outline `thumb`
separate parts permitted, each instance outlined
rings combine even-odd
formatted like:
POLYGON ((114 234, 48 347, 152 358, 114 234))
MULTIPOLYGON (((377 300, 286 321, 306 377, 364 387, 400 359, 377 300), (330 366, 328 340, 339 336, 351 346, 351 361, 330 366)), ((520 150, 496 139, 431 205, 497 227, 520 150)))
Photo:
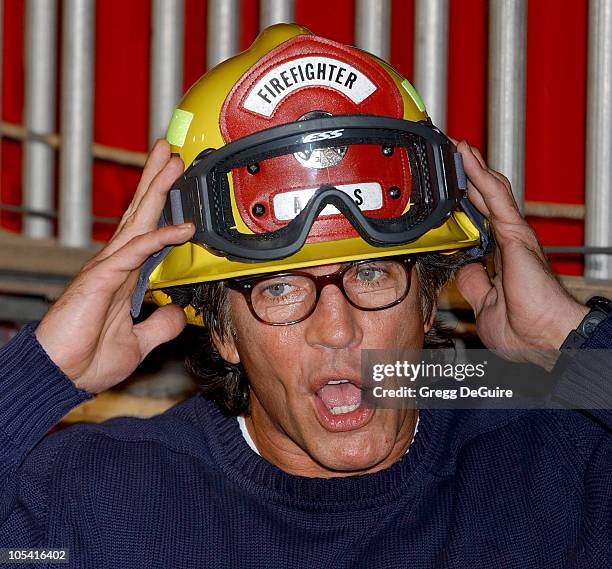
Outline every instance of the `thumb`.
POLYGON ((139 340, 141 352, 141 357, 143 358, 156 347, 177 337, 186 325, 186 317, 182 309, 177 304, 168 304, 157 309, 144 321, 134 326, 134 332, 139 340))
POLYGON ((491 289, 493 288, 485 267, 479 263, 470 263, 459 270, 456 276, 456 282, 458 290, 471 306, 476 316, 480 311, 485 298, 491 289))

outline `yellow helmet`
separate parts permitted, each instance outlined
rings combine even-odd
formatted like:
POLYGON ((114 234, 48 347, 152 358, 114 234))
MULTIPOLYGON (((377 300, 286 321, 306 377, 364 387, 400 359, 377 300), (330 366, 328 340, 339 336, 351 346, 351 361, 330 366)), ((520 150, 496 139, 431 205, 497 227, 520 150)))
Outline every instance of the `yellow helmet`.
MULTIPOLYGON (((306 28, 293 24, 278 24, 263 30, 249 49, 211 69, 190 88, 174 113, 166 134, 173 152, 179 153, 187 168, 208 149, 220 149, 233 141, 276 126, 316 117, 342 115, 376 115, 416 122, 428 121, 425 106, 413 86, 386 62, 366 52, 314 35, 306 28)), ((335 166, 341 174, 332 183, 357 197, 364 185, 373 190, 369 210, 395 208, 395 216, 411 208, 410 192, 400 192, 397 177, 405 181, 406 171, 413 167, 390 149, 364 150, 364 154, 336 146, 330 155, 325 147, 306 155, 295 153, 269 164, 255 164, 228 172, 228 189, 235 228, 245 235, 276 230, 286 225, 292 214, 283 215, 303 198, 309 199, 315 187, 328 182, 330 167, 335 166), (305 179, 296 173, 294 165, 309 173, 305 179)), ((414 252, 441 251, 451 253, 461 248, 478 246, 482 231, 464 211, 456 210, 446 216, 444 221, 410 243, 386 247, 372 245, 360 236, 345 217, 324 209, 309 229, 307 241, 298 251, 285 258, 253 263, 233 260, 193 241, 173 248, 150 274, 148 299, 162 306, 171 301, 162 288, 298 268, 414 252)), ((185 309, 190 324, 204 325, 190 306, 185 309)), ((334 130, 315 134, 319 137, 334 137, 334 130)))

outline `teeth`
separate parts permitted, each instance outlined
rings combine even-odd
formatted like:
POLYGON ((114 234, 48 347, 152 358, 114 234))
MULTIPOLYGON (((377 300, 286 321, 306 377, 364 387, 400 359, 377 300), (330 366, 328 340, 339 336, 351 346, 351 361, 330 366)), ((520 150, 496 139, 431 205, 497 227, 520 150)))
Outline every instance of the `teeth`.
POLYGON ((345 383, 349 383, 349 380, 330 380, 328 383, 328 385, 333 385, 345 383))
POLYGON ((336 406, 331 408, 330 411, 333 415, 335 415, 352 412, 352 411, 356 410, 359 406, 359 404, 355 404, 340 406, 336 406))

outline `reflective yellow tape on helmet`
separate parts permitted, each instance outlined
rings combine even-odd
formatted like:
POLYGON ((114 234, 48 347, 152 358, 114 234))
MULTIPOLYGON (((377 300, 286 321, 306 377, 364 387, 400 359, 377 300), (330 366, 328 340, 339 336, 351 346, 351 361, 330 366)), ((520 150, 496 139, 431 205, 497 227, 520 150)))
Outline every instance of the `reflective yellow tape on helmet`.
POLYGON ((172 145, 179 147, 184 145, 188 130, 194 116, 193 112, 186 111, 178 108, 174 111, 167 130, 166 137, 167 141, 172 145))
POLYGON ((425 106, 423 101, 419 94, 413 85, 406 79, 404 79, 401 84, 404 89, 408 92, 414 102, 417 106, 420 111, 425 112, 425 106))
MULTIPOLYGON (((403 86, 403 82, 405 79, 393 66, 373 54, 369 54, 389 75, 397 86, 398 90, 404 102, 404 110, 403 119, 416 122, 427 119, 427 115, 424 104, 420 107, 417 104, 411 93, 403 86)), ((422 101, 417 92, 417 97, 422 102, 422 101)))

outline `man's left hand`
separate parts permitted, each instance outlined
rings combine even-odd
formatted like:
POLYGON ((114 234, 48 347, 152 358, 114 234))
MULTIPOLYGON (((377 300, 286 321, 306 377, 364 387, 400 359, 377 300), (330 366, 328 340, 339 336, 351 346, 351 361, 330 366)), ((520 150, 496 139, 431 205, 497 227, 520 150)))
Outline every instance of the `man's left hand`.
POLYGON ((463 158, 465 172, 468 178, 468 194, 471 201, 489 219, 490 229, 496 242, 494 257, 495 274, 491 279, 484 266, 477 263, 467 265, 458 272, 457 281, 458 289, 474 310, 478 335, 487 348, 495 350, 508 359, 517 359, 517 353, 523 353, 522 359, 549 368, 555 363, 550 358, 551 351, 558 350, 570 331, 578 325, 589 309, 575 300, 564 288, 553 273, 534 230, 522 216, 513 196, 510 183, 503 175, 487 167, 479 151, 463 140, 457 147, 463 158))

